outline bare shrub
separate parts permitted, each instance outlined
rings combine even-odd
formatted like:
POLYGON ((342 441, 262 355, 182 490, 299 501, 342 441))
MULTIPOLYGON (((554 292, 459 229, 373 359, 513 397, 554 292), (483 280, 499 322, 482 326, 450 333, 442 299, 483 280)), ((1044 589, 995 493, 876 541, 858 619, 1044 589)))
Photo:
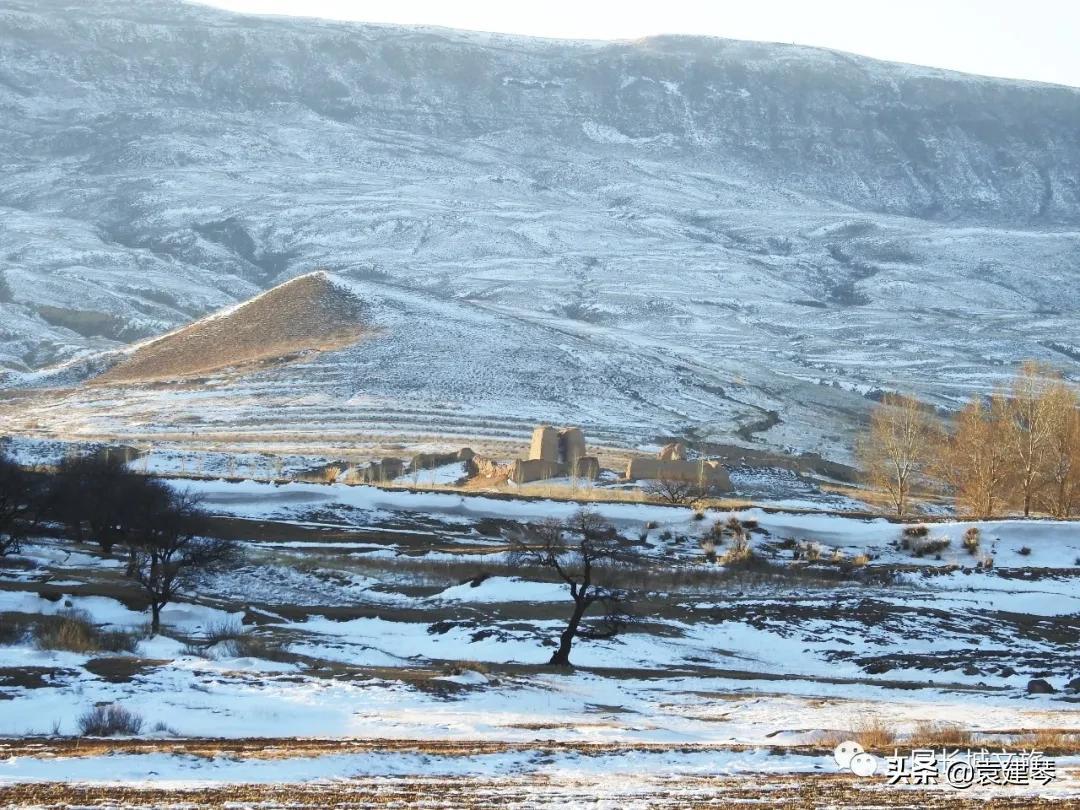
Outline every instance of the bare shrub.
POLYGON ((142 717, 118 704, 97 705, 83 714, 78 718, 78 728, 83 736, 103 737, 136 735, 141 731, 143 724, 142 717))
POLYGON ((718 520, 714 522, 705 535, 716 544, 722 543, 725 532, 725 524, 718 520))
POLYGON ((208 623, 204 630, 203 635, 205 642, 211 646, 219 642, 237 639, 243 636, 245 631, 241 623, 232 616, 221 620, 208 623))
POLYGON ((225 642, 225 645, 233 657, 247 658, 255 658, 268 661, 285 662, 294 660, 294 656, 280 645, 265 637, 252 634, 246 634, 225 642))
POLYGON ((728 566, 733 565, 744 564, 751 560, 754 556, 747 536, 741 533, 733 537, 731 545, 723 557, 723 563, 728 566))
POLYGON ((0 645, 14 645, 20 643, 25 637, 29 627, 29 621, 23 616, 15 614, 0 614, 0 645))
POLYGON ((709 562, 715 562, 717 558, 717 544, 715 539, 709 535, 707 535, 701 539, 700 544, 706 559, 709 562))
POLYGON ((930 555, 938 555, 951 544, 949 539, 944 537, 926 537, 912 541, 910 548, 912 555, 919 558, 930 555))
POLYGON ((853 567, 865 567, 870 561, 868 554, 862 553, 851 558, 850 562, 853 567))
POLYGON ((707 497, 709 489, 698 482, 664 477, 650 481, 643 485, 642 489, 649 497, 662 503, 676 505, 684 505, 694 507, 707 497))
POLYGON ((128 653, 135 652, 140 639, 148 635, 142 632, 115 630, 99 631, 99 647, 101 651, 115 653, 128 653))
POLYGON ((979 528, 972 526, 967 529, 964 535, 962 543, 964 548, 972 557, 979 552, 981 535, 979 528))

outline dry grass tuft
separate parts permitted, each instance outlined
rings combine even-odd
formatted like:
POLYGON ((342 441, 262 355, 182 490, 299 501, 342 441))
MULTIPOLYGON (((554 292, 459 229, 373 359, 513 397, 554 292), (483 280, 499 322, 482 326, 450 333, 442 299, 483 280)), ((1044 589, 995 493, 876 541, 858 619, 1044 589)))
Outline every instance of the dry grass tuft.
POLYGON ((104 631, 94 625, 88 613, 76 610, 70 610, 50 616, 41 616, 34 623, 33 634, 36 645, 41 649, 52 650, 60 650, 84 653, 107 652, 134 652, 139 638, 139 634, 120 631, 104 631))
POLYGON ((222 620, 208 623, 204 631, 204 639, 207 645, 211 646, 223 641, 230 641, 242 637, 245 632, 243 625, 234 618, 230 617, 222 620))
POLYGON ((897 738, 895 731, 880 717, 863 717, 848 730, 828 733, 822 737, 819 743, 826 748, 834 748, 842 742, 849 740, 853 740, 861 745, 867 751, 878 753, 890 753, 895 745, 897 738))
POLYGON ((744 564, 750 561, 754 556, 750 544, 748 536, 744 534, 738 534, 733 537, 730 547, 724 555, 722 561, 725 566, 744 564))
POLYGON ((956 724, 936 721, 921 721, 915 727, 909 736, 909 743, 914 747, 950 748, 971 746, 973 739, 971 732, 956 724))
POLYGON ((1013 739, 1013 745, 1019 748, 1035 749, 1044 753, 1055 754, 1073 754, 1080 753, 1080 732, 1057 729, 1038 729, 1027 734, 1019 735, 1013 739))
POLYGON ((489 674, 489 668, 485 663, 476 661, 456 661, 446 663, 443 667, 443 672, 445 675, 458 676, 470 671, 485 675, 489 674))
POLYGON ((879 717, 868 717, 862 719, 853 729, 852 738, 868 751, 877 752, 883 752, 893 747, 897 740, 897 733, 879 717))
POLYGON ((254 658, 263 660, 288 663, 294 661, 296 657, 281 645, 266 637, 252 634, 245 634, 226 642, 229 652, 233 657, 244 658, 254 658))

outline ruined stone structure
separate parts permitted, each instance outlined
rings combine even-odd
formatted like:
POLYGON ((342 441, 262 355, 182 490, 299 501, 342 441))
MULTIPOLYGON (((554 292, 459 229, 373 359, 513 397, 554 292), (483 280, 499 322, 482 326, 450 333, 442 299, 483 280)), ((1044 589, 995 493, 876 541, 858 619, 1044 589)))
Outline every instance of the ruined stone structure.
POLYGON ((697 482, 713 490, 731 490, 730 479, 726 470, 719 461, 704 459, 693 461, 684 459, 685 447, 680 443, 674 443, 665 447, 656 458, 638 457, 630 459, 625 476, 629 480, 650 480, 665 479, 678 481, 697 482), (681 458, 673 458, 677 453, 681 458))
POLYGON ((588 456, 582 455, 577 458, 572 473, 575 478, 587 480, 595 480, 599 478, 601 469, 597 456, 588 456))
POLYGON ((469 447, 464 447, 457 451, 442 453, 421 453, 413 456, 410 467, 411 471, 429 470, 459 462, 468 462, 476 455, 469 447))
POLYGON ((509 478, 516 483, 525 483, 552 478, 559 477, 565 473, 565 467, 557 462, 541 458, 537 459, 516 460, 512 463, 509 478))
POLYGON ((562 428, 558 434, 558 441, 559 461, 566 466, 568 470, 573 471, 578 459, 586 455, 586 446, 583 432, 578 428, 562 428))
POLYGON ((662 448, 658 456, 660 460, 667 461, 682 461, 686 460, 686 448, 684 443, 678 441, 666 445, 662 448))
POLYGON ((354 471, 355 478, 366 483, 383 483, 388 482, 403 475, 405 467, 404 462, 400 459, 387 457, 379 461, 373 462, 367 466, 354 471))
POLYGON ((486 456, 474 455, 466 464, 466 474, 470 477, 476 477, 490 479, 505 479, 510 477, 512 470, 512 465, 486 456))
POLYGON ((566 427, 560 429, 547 425, 536 426, 533 432, 528 458, 513 461, 508 478, 516 483, 525 483, 570 475, 580 478, 596 479, 600 472, 599 460, 594 456, 587 456, 585 437, 580 428, 566 427))
POLYGON ((528 457, 529 461, 540 459, 557 463, 559 459, 559 435, 555 428, 547 425, 542 425, 534 429, 528 457))

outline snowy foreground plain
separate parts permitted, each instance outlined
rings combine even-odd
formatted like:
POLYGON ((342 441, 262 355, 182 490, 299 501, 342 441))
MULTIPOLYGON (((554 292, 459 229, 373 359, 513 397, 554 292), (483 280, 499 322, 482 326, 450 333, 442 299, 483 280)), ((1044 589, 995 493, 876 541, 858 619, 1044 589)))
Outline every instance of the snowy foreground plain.
MULTIPOLYGON (((915 558, 897 544, 901 527, 881 519, 751 509, 738 514, 757 523, 750 542, 760 564, 736 570, 704 562, 699 537, 726 514, 623 502, 595 507, 628 538, 651 526, 642 547, 654 575, 641 581, 634 608, 638 620, 613 640, 577 642, 572 672, 544 667, 569 606, 566 589, 539 570, 514 568, 506 562, 506 534, 521 522, 570 515, 574 504, 340 486, 187 481, 204 496, 216 532, 242 540, 246 559, 232 571, 210 577, 164 613, 165 633, 121 654, 46 651, 23 639, 0 649, 0 806, 83 806, 109 797, 128 806, 462 806, 722 807, 746 800, 760 806, 1030 806, 1040 801, 1080 802, 1080 761, 1066 748, 1053 753, 1059 776, 1047 786, 915 790, 841 773, 829 754, 834 743, 872 725, 890 728, 902 753, 922 723, 951 723, 973 733, 973 747, 1020 749, 1033 731, 1080 732, 1080 712, 1067 683, 1080 673, 1080 525, 1035 520, 982 523, 982 555, 994 557, 994 568, 980 571, 960 542, 969 522, 931 523, 931 535, 950 539, 940 557, 915 558), (146 720, 140 738, 75 741, 78 715, 101 702, 120 702, 146 720), (821 548, 819 561, 794 560, 789 538, 821 548), (227 625, 250 643, 205 639, 227 625), (1045 678, 1055 694, 1027 694, 1031 678, 1045 678), (865 567, 847 564, 860 553, 871 557, 865 567)), ((146 622, 143 606, 122 575, 123 562, 43 536, 0 567, 0 612, 11 615, 83 610, 108 629, 133 629, 146 622)))

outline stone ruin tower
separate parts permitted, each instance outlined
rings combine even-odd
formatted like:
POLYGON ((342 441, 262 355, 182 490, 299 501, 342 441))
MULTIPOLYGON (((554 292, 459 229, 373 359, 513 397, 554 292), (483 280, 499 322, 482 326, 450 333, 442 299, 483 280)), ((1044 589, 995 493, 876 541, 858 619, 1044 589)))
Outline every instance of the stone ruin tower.
POLYGON ((528 460, 541 460, 558 463, 560 459, 560 436, 554 427, 545 425, 535 427, 533 431, 528 460))
POLYGON ((598 458, 588 456, 584 436, 580 428, 573 427, 557 428, 547 425, 540 425, 533 430, 528 459, 514 461, 509 478, 515 482, 522 483, 567 475, 583 478, 594 479, 601 473, 598 458))

